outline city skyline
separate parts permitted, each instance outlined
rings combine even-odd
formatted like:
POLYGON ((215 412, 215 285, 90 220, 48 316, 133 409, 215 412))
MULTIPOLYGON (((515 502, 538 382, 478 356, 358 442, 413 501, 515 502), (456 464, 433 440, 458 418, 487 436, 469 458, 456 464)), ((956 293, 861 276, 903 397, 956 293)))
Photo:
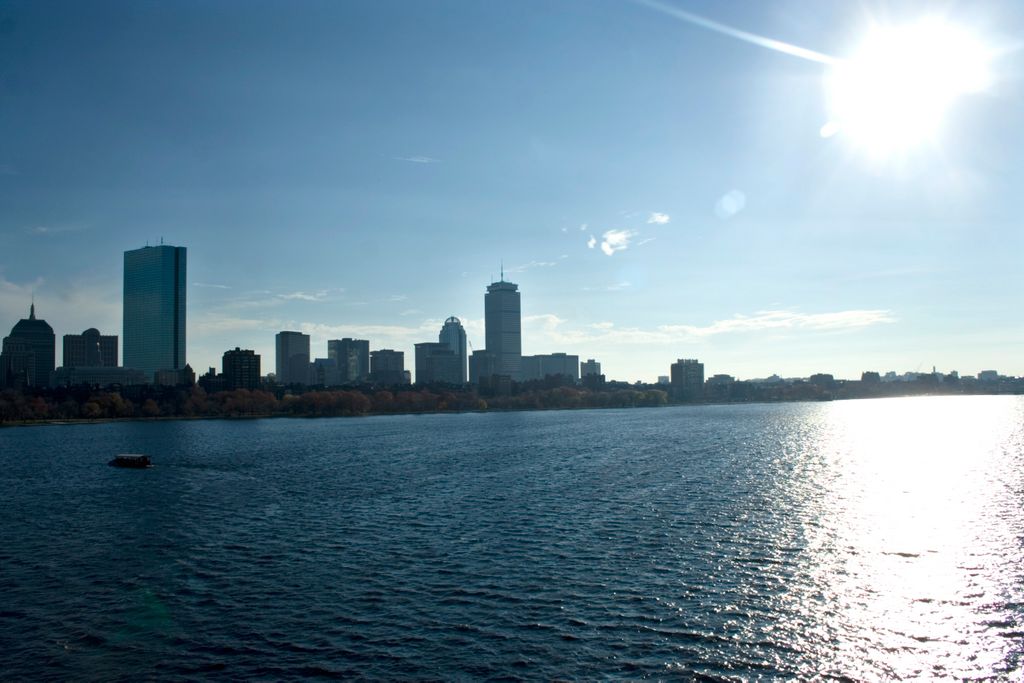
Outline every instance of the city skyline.
MULTIPOLYGON (((495 6, 325 6, 287 18, 269 7, 250 8, 244 30, 227 31, 227 19, 198 4, 135 8, 131 27, 117 20, 129 6, 66 7, 60 22, 45 5, 8 9, 0 54, 13 68, 0 93, 16 105, 0 109, 0 125, 20 133, 0 146, 0 323, 8 328, 23 316, 32 294, 59 337, 91 328, 121 336, 120 252, 164 239, 190 247, 188 361, 196 370, 219 365, 224 350, 241 346, 273 359, 275 332, 297 329, 321 350, 329 339, 355 337, 414 357, 414 343, 432 339, 448 315, 460 318, 475 349, 485 346, 479 291, 504 268, 523 288, 523 355, 564 351, 599 360, 610 377, 655 382, 674 358, 699 357, 711 371, 753 377, 925 369, 1024 374, 1019 348, 1024 326, 1012 313, 1022 304, 1020 173, 1020 51, 1004 49, 1024 22, 1024 9, 1010 3, 987 3, 948 10, 994 45, 993 82, 983 94, 958 101, 933 142, 885 164, 862 156, 840 135, 826 137, 828 67, 679 22, 638 3, 495 6), (386 46, 366 38, 394 35, 386 46)), ((831 54, 848 54, 869 18, 859 6, 783 2, 755 7, 679 4, 725 24, 831 54)))

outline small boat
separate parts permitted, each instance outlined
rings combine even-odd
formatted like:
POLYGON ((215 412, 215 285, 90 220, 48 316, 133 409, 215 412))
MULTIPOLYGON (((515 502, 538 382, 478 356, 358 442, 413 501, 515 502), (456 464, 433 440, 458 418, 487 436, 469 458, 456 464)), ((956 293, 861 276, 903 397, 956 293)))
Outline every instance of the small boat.
POLYGON ((120 454, 110 461, 109 465, 115 467, 141 469, 150 468, 153 466, 149 456, 138 454, 120 454))

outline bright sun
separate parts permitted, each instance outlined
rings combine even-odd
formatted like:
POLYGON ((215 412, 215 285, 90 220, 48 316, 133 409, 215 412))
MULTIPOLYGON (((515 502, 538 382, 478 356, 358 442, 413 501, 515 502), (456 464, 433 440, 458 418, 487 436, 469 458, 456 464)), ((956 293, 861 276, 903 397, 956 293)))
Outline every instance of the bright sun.
POLYGON ((874 27, 851 58, 837 62, 829 75, 827 84, 831 120, 820 130, 823 137, 840 134, 874 158, 882 159, 905 153, 925 142, 934 141, 950 106, 959 96, 984 90, 991 82, 989 67, 992 52, 967 31, 939 19, 928 19, 912 25, 900 27, 874 27))

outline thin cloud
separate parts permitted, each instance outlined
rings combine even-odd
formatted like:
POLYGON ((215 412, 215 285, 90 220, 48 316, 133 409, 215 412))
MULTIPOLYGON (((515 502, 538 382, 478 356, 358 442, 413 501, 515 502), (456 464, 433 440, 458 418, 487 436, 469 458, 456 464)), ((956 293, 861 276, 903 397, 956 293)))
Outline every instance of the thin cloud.
POLYGON ((393 302, 399 302, 407 300, 409 296, 402 294, 392 294, 388 299, 388 301, 393 302))
POLYGON ((647 219, 647 223, 650 224, 662 225, 670 223, 670 216, 665 213, 656 212, 652 212, 647 219))
POLYGON ((617 345, 668 345, 706 340, 719 335, 735 335, 763 333, 768 330, 802 333, 851 331, 877 325, 894 323, 898 321, 891 311, 880 309, 856 309, 844 311, 810 314, 786 310, 761 311, 751 315, 736 315, 731 318, 714 321, 706 325, 662 325, 651 329, 615 327, 612 323, 603 322, 592 324, 584 329, 568 329, 564 326, 565 320, 552 314, 524 317, 524 324, 530 322, 538 325, 553 343, 566 346, 592 344, 617 345))
POLYGON ((203 288, 212 288, 225 290, 232 289, 228 285, 209 283, 198 282, 194 282, 192 286, 203 288))
POLYGON ((416 156, 400 157, 395 157, 396 160, 419 164, 428 164, 441 163, 440 159, 427 156, 417 155, 416 156))
POLYGON ((275 295, 277 299, 288 301, 289 300, 296 300, 316 302, 322 301, 328 296, 328 290, 320 290, 311 294, 303 291, 299 291, 286 294, 281 294, 275 295))
POLYGON ((39 225, 28 228, 27 231, 30 235, 43 236, 73 232, 77 232, 86 229, 86 226, 80 225, 59 225, 55 226, 39 225))
POLYGON ((596 247, 597 243, 597 239, 592 235, 591 235, 587 242, 587 246, 589 249, 593 249, 596 247))
POLYGON ((693 337, 706 337, 726 333, 762 331, 774 329, 833 330, 859 328, 879 324, 896 322, 896 319, 889 310, 873 309, 871 310, 852 310, 828 313, 806 314, 783 310, 760 311, 751 316, 737 315, 732 318, 718 321, 706 326, 672 325, 661 326, 657 329, 670 334, 681 334, 693 337))
POLYGON ((636 246, 642 246, 648 243, 655 241, 657 239, 654 237, 650 237, 644 239, 637 242, 636 246))
POLYGON ((535 260, 528 263, 506 269, 506 272, 513 273, 520 273, 533 268, 544 267, 552 267, 557 265, 557 262, 543 261, 537 261, 535 260))
POLYGON ((610 285, 595 287, 584 287, 582 291, 607 291, 611 292, 624 290, 630 287, 632 285, 627 281, 621 281, 610 285))
POLYGON ((630 230, 609 230, 602 234, 601 249, 606 255, 611 256, 616 252, 625 250, 629 247, 630 241, 637 233, 630 230))

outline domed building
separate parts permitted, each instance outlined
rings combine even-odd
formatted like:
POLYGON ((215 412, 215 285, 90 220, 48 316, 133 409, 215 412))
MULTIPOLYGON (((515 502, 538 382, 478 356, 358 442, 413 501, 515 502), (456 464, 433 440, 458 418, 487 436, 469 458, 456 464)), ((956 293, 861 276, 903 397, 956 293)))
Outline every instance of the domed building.
POLYGON ((30 307, 29 318, 20 320, 12 329, 10 335, 4 338, 0 355, 0 386, 13 388, 32 387, 49 387, 50 377, 55 367, 55 337, 52 327, 44 320, 36 319, 34 303, 30 307))

